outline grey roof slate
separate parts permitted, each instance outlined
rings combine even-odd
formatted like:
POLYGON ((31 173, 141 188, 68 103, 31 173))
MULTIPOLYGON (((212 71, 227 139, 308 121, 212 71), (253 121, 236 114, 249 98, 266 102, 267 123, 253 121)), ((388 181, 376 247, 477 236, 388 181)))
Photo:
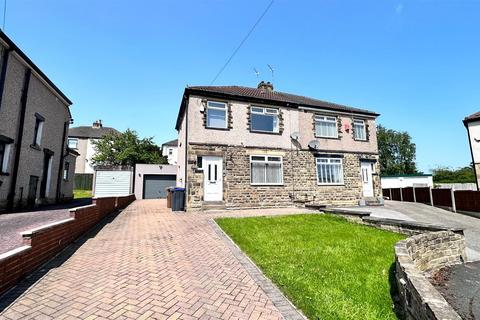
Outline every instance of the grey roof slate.
POLYGON ((101 138, 107 134, 112 133, 120 133, 119 131, 113 128, 109 127, 94 128, 90 126, 81 126, 77 127, 69 128, 69 132, 68 136, 70 137, 83 138, 101 138))

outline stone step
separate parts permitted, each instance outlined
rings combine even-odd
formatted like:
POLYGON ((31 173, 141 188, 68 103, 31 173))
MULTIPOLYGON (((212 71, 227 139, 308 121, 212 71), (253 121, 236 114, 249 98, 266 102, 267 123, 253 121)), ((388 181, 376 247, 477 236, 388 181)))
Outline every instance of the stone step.
POLYGON ((221 210, 226 208, 225 203, 222 201, 210 201, 206 202, 203 202, 202 206, 202 210, 221 210))

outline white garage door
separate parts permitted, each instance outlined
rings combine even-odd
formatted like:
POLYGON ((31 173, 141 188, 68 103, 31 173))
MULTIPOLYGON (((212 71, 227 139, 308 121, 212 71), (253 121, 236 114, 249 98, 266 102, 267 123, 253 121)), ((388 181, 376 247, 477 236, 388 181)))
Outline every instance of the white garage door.
POLYGON ((132 171, 105 171, 96 171, 95 178, 95 197, 120 196, 125 196, 131 194, 131 189, 132 171))

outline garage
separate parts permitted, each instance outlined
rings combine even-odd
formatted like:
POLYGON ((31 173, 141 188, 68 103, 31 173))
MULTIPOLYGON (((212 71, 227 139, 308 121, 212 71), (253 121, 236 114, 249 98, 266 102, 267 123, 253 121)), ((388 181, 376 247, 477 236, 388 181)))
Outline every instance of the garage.
POLYGON ((136 164, 135 169, 135 175, 134 192, 137 199, 155 199, 166 198, 166 188, 176 186, 176 180, 177 166, 164 164, 136 164))
POLYGON ((176 175, 144 175, 143 199, 149 199, 166 198, 167 194, 166 193, 166 188, 171 187, 176 185, 176 175))

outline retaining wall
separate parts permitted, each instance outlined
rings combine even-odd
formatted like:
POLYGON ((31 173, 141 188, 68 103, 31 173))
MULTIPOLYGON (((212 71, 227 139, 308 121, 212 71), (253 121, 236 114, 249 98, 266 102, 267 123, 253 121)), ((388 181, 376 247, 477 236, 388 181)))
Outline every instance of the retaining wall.
POLYGON ((16 284, 24 277, 63 250, 66 246, 85 233, 107 216, 116 211, 125 207, 135 200, 134 195, 122 197, 93 198, 93 205, 91 205, 70 209, 70 218, 45 225, 22 233, 23 241, 23 246, 12 250, 0 255, 0 294, 5 292, 16 284))

